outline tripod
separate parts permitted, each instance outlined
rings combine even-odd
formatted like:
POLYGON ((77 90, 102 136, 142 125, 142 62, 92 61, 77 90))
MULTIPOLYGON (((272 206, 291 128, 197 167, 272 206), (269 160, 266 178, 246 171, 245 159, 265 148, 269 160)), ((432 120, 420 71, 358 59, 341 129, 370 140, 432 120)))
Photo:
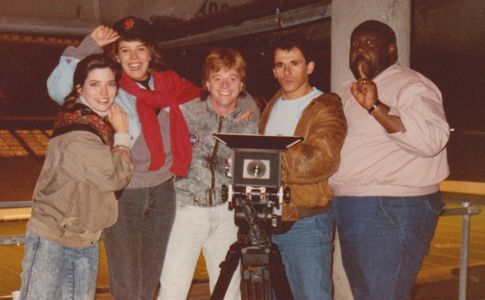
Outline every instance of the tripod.
POLYGON ((292 293, 286 276, 284 267, 277 246, 273 244, 263 222, 258 217, 254 207, 249 199, 241 197, 237 203, 235 216, 238 212, 242 212, 246 222, 239 227, 238 236, 238 240, 231 245, 226 255, 225 261, 221 263, 221 271, 210 300, 222 300, 224 297, 230 282, 240 260, 241 262, 241 295, 242 299, 253 300, 272 300, 273 290, 276 296, 279 300, 293 300, 292 293))

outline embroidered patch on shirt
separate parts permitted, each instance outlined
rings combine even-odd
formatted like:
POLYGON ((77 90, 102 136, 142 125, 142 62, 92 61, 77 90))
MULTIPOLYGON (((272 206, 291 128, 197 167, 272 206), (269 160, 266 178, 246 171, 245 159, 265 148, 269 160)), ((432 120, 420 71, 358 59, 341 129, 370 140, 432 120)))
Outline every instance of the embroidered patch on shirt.
POLYGON ((253 113, 249 110, 241 114, 240 115, 238 118, 238 121, 249 121, 253 113))
POLYGON ((195 147, 199 145, 200 141, 199 137, 195 134, 191 133, 189 133, 189 140, 192 147, 195 147))

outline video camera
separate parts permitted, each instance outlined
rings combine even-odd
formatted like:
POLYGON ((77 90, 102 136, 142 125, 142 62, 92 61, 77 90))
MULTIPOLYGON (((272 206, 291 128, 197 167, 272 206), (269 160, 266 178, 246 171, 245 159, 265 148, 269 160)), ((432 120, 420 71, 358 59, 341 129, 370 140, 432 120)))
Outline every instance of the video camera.
POLYGON ((303 137, 289 136, 276 136, 254 135, 230 134, 217 133, 212 135, 217 139, 229 147, 234 150, 234 155, 226 167, 227 175, 232 178, 232 183, 228 185, 224 185, 221 192, 223 201, 229 201, 229 209, 235 209, 235 221, 237 226, 243 226, 248 222, 247 215, 243 209, 245 203, 254 207, 257 218, 274 227, 278 225, 282 212, 283 201, 289 204, 291 196, 289 188, 284 188, 281 184, 281 157, 282 151, 302 141, 303 137))
POLYGON ((216 300, 224 299, 227 288, 239 261, 241 261, 241 299, 260 299, 267 300, 272 299, 273 287, 278 299, 293 299, 291 290, 288 282, 277 246, 272 243, 270 238, 271 230, 279 225, 281 218, 283 206, 283 201, 290 202, 290 190, 281 186, 281 152, 304 139, 300 137, 227 134, 218 133, 212 135, 235 151, 226 168, 227 174, 233 179, 231 184, 222 186, 222 200, 229 202, 229 209, 235 209, 235 222, 238 227, 238 240, 232 244, 226 255, 226 259, 221 264, 221 271, 213 292, 211 299, 216 300))

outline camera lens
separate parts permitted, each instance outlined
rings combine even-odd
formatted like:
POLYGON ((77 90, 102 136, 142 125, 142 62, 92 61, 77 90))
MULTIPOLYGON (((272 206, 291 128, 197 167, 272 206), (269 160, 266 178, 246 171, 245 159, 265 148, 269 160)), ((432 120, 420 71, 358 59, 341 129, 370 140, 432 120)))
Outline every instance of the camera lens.
POLYGON ((259 178, 264 176, 266 172, 266 167, 264 163, 258 160, 254 160, 256 161, 251 161, 247 166, 247 171, 248 175, 253 176, 251 177, 259 178))

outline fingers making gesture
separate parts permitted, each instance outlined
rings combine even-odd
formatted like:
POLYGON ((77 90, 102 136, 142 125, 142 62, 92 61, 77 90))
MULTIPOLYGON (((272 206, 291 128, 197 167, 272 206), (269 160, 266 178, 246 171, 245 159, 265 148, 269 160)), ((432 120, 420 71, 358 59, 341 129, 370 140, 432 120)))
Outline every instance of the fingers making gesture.
POLYGON ((357 81, 353 82, 351 88, 351 92, 354 97, 361 106, 367 110, 376 102, 378 98, 378 94, 376 84, 371 80, 369 80, 367 75, 365 74, 363 65, 361 63, 358 67, 360 77, 357 81))

